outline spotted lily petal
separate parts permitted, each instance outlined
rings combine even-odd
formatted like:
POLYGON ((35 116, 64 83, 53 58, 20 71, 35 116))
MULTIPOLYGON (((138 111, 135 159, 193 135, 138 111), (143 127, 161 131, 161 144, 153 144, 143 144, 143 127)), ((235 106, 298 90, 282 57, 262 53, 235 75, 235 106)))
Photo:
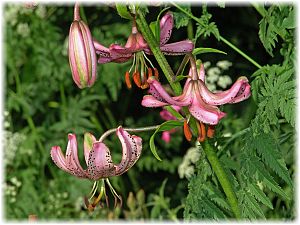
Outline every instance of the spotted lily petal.
POLYGON ((196 89, 197 89, 197 83, 194 83, 195 87, 194 95, 192 103, 189 107, 189 110, 192 115, 198 120, 204 123, 212 125, 216 125, 222 117, 223 118, 226 114, 220 111, 217 107, 204 103, 199 93, 196 89))
POLYGON ((118 127, 117 132, 116 132, 119 139, 122 145, 122 159, 120 163, 116 167, 116 175, 120 175, 124 173, 135 164, 139 157, 140 157, 142 149, 142 140, 139 136, 131 135, 121 127, 118 127))
POLYGON ((230 104, 235 103, 237 103, 247 99, 251 96, 251 87, 247 82, 241 89, 235 98, 229 102, 230 104))
POLYGON ((190 93, 188 92, 190 89, 191 88, 187 85, 183 92, 183 94, 175 98, 170 96, 165 90, 163 86, 153 77, 151 77, 146 81, 148 82, 150 86, 149 93, 151 93, 156 99, 169 104, 179 106, 186 106, 190 104, 191 103, 191 99, 188 97, 190 93))
POLYGON ((113 164, 109 149, 108 148, 104 143, 100 142, 94 142, 92 150, 90 152, 88 162, 88 167, 87 169, 89 178, 95 180, 97 180, 101 178, 108 178, 106 177, 114 176, 116 173, 114 164, 113 164))
POLYGON ((69 134, 68 137, 69 141, 68 142, 66 153, 66 164, 67 168, 71 171, 72 174, 78 177, 85 178, 87 177, 86 171, 84 171, 80 164, 78 157, 78 152, 76 136, 73 134, 69 134))
POLYGON ((192 41, 188 40, 184 40, 182 41, 176 42, 168 44, 166 44, 160 47, 160 50, 166 55, 182 55, 193 51, 194 47, 194 45, 192 41))
POLYGON ((160 23, 160 44, 161 46, 166 44, 170 38, 170 37, 172 33, 173 25, 173 14, 169 12, 168 12, 161 18, 160 23))
POLYGON ((51 148, 51 150, 50 154, 53 161, 58 167, 66 172, 71 173, 71 171, 67 168, 65 156, 64 156, 60 147, 59 146, 55 146, 51 148))
POLYGON ((95 40, 93 40, 93 42, 95 49, 96 53, 100 55, 101 56, 103 56, 108 57, 110 54, 109 49, 106 47, 102 45, 98 42, 95 40))
POLYGON ((219 93, 215 93, 215 94, 209 91, 208 89, 202 81, 199 81, 199 90, 200 94, 205 102, 212 105, 222 105, 227 103, 231 103, 238 102, 236 98, 238 97, 240 101, 244 100, 250 96, 250 85, 248 83, 248 79, 245 77, 240 77, 232 86, 230 89, 219 93), (247 86, 248 88, 247 87, 247 92, 245 92, 247 86))

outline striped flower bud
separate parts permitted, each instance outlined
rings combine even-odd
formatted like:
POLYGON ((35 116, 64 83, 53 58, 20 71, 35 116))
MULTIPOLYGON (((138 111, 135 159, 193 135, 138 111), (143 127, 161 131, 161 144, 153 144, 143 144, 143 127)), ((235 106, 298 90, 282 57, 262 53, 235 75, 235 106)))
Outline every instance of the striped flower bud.
POLYGON ((79 88, 83 88, 92 86, 96 79, 96 73, 97 63, 96 54, 93 42, 91 33, 88 27, 80 18, 79 11, 79 7, 76 3, 74 10, 74 20, 70 27, 69 38, 69 61, 72 73, 73 79, 79 88))

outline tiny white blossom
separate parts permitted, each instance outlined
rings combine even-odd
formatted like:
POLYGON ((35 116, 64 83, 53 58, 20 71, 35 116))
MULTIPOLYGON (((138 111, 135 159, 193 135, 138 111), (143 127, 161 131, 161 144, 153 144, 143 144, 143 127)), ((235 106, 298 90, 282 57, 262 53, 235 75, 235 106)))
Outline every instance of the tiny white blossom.
POLYGON ((217 83, 218 85, 219 86, 223 88, 224 89, 228 86, 232 84, 232 79, 227 75, 223 75, 225 76, 220 76, 220 77, 217 83))
POLYGON ((211 66, 211 62, 207 61, 203 63, 204 68, 206 69, 211 66))
POLYGON ((223 61, 218 61, 216 65, 220 68, 224 70, 226 70, 233 65, 232 64, 231 62, 226 60, 221 60, 223 61))
POLYGON ((221 74, 221 70, 217 67, 211 67, 213 68, 209 68, 207 72, 207 75, 210 76, 219 76, 221 74))
POLYGON ((24 38, 29 36, 30 32, 30 31, 29 27, 27 23, 20 23, 19 25, 18 23, 17 29, 17 33, 23 37, 24 37, 24 38))

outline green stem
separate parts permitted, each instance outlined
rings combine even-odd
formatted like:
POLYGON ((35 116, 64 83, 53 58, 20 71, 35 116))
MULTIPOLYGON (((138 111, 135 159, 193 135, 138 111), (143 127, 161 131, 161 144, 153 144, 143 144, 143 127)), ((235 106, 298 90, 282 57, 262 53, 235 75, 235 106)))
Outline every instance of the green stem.
POLYGON ((203 148, 208 160, 209 160, 210 164, 220 183, 227 197, 229 205, 231 206, 232 211, 237 219, 241 218, 241 213, 238 205, 238 201, 236 195, 230 182, 222 166, 219 161, 214 148, 211 144, 210 146, 208 139, 203 142, 203 148))
POLYGON ((153 54, 157 61, 165 76, 170 84, 176 95, 180 95, 182 91, 182 89, 179 83, 178 82, 174 82, 175 78, 176 78, 168 62, 165 57, 160 50, 160 49, 155 38, 146 21, 142 13, 138 13, 136 17, 136 22, 139 28, 139 30, 142 34, 149 46, 153 54))
POLYGON ((241 55, 250 62, 258 68, 259 68, 259 69, 263 67, 259 64, 249 56, 241 50, 226 39, 220 35, 220 40, 226 44, 241 55))
MULTIPOLYGON (((263 67, 259 64, 249 56, 237 47, 220 35, 219 37, 221 41, 230 47, 245 58, 246 59, 258 68, 262 68, 263 67)), ((199 26, 205 26, 201 20, 193 15, 193 14, 187 11, 175 3, 172 3, 174 6, 187 15, 198 23, 201 25, 199 26)))

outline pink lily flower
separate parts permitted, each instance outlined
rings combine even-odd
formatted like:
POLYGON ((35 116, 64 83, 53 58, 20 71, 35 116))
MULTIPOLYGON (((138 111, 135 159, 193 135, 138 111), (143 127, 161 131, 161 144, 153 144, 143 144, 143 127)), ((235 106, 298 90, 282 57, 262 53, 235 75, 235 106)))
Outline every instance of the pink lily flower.
MULTIPOLYGON (((132 69, 134 68, 134 71, 132 75, 134 81, 137 86, 143 89, 148 87, 147 78, 151 77, 154 72, 154 76, 158 77, 158 71, 152 64, 145 54, 152 54, 151 50, 140 32, 138 31, 135 20, 133 20, 132 32, 129 37, 124 47, 120 45, 116 44, 112 44, 109 48, 107 48, 96 41, 94 41, 94 45, 96 50, 96 54, 100 55, 98 63, 102 64, 110 62, 122 63, 127 61, 133 58, 133 63, 129 71, 126 72, 125 76, 125 80, 128 87, 131 88, 130 75, 132 69)), ((169 12, 164 15, 160 21, 160 48, 163 53, 167 55, 181 55, 190 52, 194 49, 194 44, 190 40, 186 40, 168 44, 167 43, 170 38, 172 32, 173 26, 173 15, 169 12)))
MULTIPOLYGON (((163 130, 162 135, 161 139, 167 143, 169 143, 171 140, 171 134, 176 132, 176 129, 170 129, 172 130, 164 131, 163 130)), ((177 118, 173 116, 170 112, 165 109, 163 109, 160 113, 161 118, 167 121, 170 120, 176 120, 177 118)), ((173 106, 172 104, 172 106, 178 113, 181 109, 181 107, 177 106, 173 106)))
POLYGON ((149 92, 152 94, 144 96, 141 104, 146 107, 160 107, 168 105, 174 105, 182 107, 187 106, 192 116, 196 118, 199 122, 210 125, 216 125, 226 114, 220 111, 217 105, 230 104, 242 101, 250 97, 251 93, 247 77, 242 76, 235 82, 229 90, 221 92, 215 93, 210 92, 205 85, 204 81, 205 77, 205 73, 203 65, 201 65, 200 70, 197 70, 194 59, 191 59, 191 68, 189 72, 189 77, 186 81, 183 92, 180 96, 172 97, 168 94, 162 86, 154 77, 150 77, 148 80, 150 87, 149 92))
POLYGON ((118 127, 116 133, 122 145, 122 149, 123 155, 120 164, 114 164, 111 157, 109 148, 102 142, 98 141, 97 142, 95 137, 91 133, 86 133, 84 139, 84 156, 87 167, 87 169, 83 169, 80 164, 78 157, 78 150, 76 137, 73 133, 68 135, 68 140, 69 138, 65 157, 59 145, 52 147, 51 151, 51 155, 52 159, 57 166, 64 171, 73 175, 80 178, 87 178, 93 180, 98 180, 103 178, 107 178, 113 176, 118 176, 126 172, 130 168, 134 165, 140 156, 142 148, 142 140, 139 136, 131 135, 122 128, 123 127, 118 127))

